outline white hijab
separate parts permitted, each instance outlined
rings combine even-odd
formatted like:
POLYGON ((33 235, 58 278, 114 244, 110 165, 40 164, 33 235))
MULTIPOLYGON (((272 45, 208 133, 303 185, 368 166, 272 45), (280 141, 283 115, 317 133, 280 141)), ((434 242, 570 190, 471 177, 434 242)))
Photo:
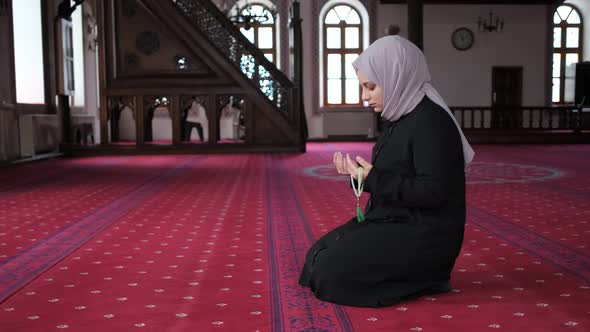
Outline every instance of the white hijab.
POLYGON ((443 99, 431 84, 431 76, 423 53, 411 42, 398 36, 386 36, 375 41, 352 63, 353 67, 382 88, 384 96, 384 106, 381 116, 387 120, 394 121, 411 112, 418 105, 425 95, 435 103, 445 109, 456 125, 461 137, 465 162, 466 165, 473 160, 474 152, 464 135, 458 123, 443 99))

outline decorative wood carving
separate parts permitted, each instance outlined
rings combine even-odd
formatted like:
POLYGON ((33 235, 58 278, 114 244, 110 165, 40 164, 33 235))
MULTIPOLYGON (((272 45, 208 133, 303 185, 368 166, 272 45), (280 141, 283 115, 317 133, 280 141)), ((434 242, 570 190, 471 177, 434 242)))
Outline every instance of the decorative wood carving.
POLYGON ((136 48, 141 52, 146 55, 150 55, 156 53, 160 48, 160 41, 158 33, 151 31, 143 31, 137 35, 136 40, 136 48))
POLYGON ((144 109, 146 110, 160 106, 165 106, 169 105, 171 99, 170 96, 144 96, 143 101, 144 109))
POLYGON ((129 69, 135 69, 139 67, 140 65, 140 60, 137 54, 128 52, 130 53, 126 53, 124 59, 126 66, 129 69))
POLYGON ((112 96, 107 98, 107 119, 110 120, 111 142, 119 142, 119 122, 120 116, 125 107, 129 107, 132 112, 132 116, 135 120, 136 116, 136 113, 134 101, 134 97, 124 96, 112 96))
POLYGON ((132 17, 137 13, 138 5, 138 4, 136 0, 123 0, 121 3, 122 7, 122 11, 123 15, 127 18, 131 18, 132 17))
MULTIPOLYGON (((108 111, 117 110, 121 111, 126 107, 130 108, 135 113, 135 109, 134 98, 129 96, 109 96, 111 97, 107 97, 107 109, 108 111)), ((110 113, 109 115, 109 120, 110 118, 110 113)))
POLYGON ((9 7, 8 4, 8 0, 0 0, 0 16, 6 16, 8 15, 8 11, 9 7))
POLYGON ((217 109, 218 111, 223 109, 225 106, 229 104, 232 98, 232 96, 230 95, 218 95, 217 98, 217 109))
POLYGON ((197 102, 196 103, 201 105, 202 107, 206 109, 207 107, 207 103, 208 97, 209 96, 205 95, 185 96, 187 95, 181 97, 181 109, 184 110, 191 108, 193 102, 197 102))
POLYGON ((293 87, 293 83, 265 57, 261 51, 249 42, 233 24, 210 0, 177 0, 173 3, 194 23, 196 27, 204 33, 212 44, 225 55, 226 59, 231 62, 250 78, 264 96, 281 111, 285 114, 289 114, 292 110, 289 95, 293 87))

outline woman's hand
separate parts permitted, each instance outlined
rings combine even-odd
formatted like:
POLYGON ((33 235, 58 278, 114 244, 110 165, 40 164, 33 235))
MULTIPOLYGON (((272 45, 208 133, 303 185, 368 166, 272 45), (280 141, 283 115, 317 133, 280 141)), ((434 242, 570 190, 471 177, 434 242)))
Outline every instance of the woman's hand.
POLYGON ((338 152, 334 153, 333 161, 336 168, 338 174, 345 175, 349 175, 349 174, 344 157, 343 157, 342 153, 338 152))
POLYGON ((352 160, 347 153, 345 158, 339 151, 334 154, 334 163, 336 167, 338 174, 347 175, 352 175, 355 180, 358 180, 358 164, 360 164, 363 169, 362 177, 364 181, 365 180, 373 166, 368 162, 358 155, 356 158, 356 162, 352 160))
POLYGON ((362 180, 364 181, 368 175, 373 166, 368 162, 361 157, 359 156, 356 157, 356 161, 353 161, 347 153, 346 158, 347 169, 349 174, 352 175, 355 180, 358 180, 358 171, 359 165, 358 167, 359 163, 363 170, 362 175, 362 180))

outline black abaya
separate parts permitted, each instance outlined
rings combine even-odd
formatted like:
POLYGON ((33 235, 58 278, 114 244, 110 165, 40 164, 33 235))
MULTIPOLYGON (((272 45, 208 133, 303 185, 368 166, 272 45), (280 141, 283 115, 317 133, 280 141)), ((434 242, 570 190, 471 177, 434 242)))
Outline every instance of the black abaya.
POLYGON ((465 185, 464 162, 460 135, 452 119, 441 107, 424 97, 414 110, 395 122, 387 122, 382 135, 373 148, 372 159, 373 167, 366 179, 364 190, 371 194, 365 210, 366 220, 360 224, 355 218, 328 233, 315 243, 308 252, 299 283, 310 288, 319 299, 344 305, 377 307, 391 305, 416 296, 450 290, 449 284, 450 274, 463 241, 465 218, 465 185))

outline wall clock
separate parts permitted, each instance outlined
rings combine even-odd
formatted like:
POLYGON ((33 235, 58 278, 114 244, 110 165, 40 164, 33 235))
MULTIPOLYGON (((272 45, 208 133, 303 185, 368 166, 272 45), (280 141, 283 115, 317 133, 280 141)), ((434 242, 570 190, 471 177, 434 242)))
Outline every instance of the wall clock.
POLYGON ((465 51, 469 49, 473 46, 474 42, 474 34, 469 28, 461 27, 453 31, 451 38, 452 44, 456 49, 461 51, 465 51))

